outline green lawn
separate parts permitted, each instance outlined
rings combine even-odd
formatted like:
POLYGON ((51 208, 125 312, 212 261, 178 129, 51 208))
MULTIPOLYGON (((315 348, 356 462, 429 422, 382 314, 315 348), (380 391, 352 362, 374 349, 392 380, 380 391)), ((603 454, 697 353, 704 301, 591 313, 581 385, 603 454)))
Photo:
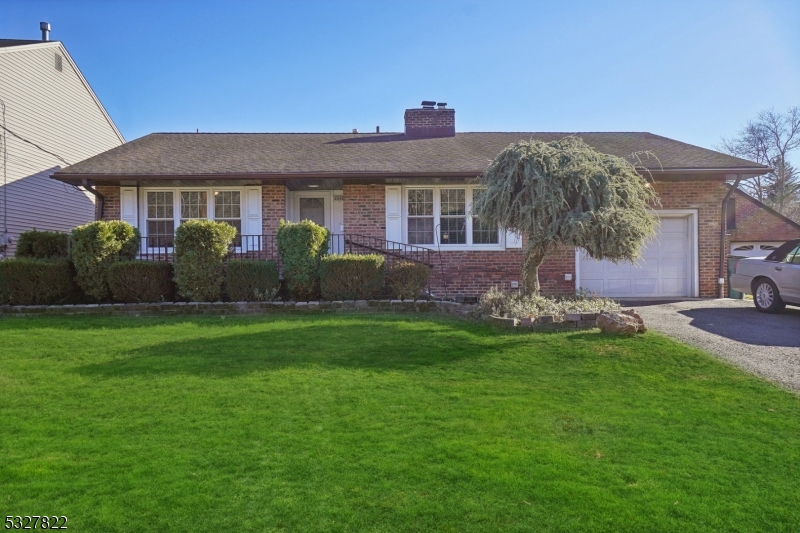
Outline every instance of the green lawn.
POLYGON ((656 334, 617 339, 593 331, 564 334, 517 334, 452 320, 363 315, 262 318, 0 318, 0 520, 7 515, 67 515, 71 531, 367 531, 371 532, 648 531, 800 531, 800 398, 656 334))

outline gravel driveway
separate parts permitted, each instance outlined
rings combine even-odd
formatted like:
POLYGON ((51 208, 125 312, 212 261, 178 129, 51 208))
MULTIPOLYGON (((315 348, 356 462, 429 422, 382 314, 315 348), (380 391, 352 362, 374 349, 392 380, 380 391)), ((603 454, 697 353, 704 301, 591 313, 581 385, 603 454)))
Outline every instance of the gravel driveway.
POLYGON ((635 309, 642 317, 647 327, 666 334, 686 343, 705 350, 744 369, 795 390, 800 390, 800 308, 788 306, 782 314, 772 315, 759 313, 750 300, 719 299, 672 302, 622 302, 626 307, 635 309))

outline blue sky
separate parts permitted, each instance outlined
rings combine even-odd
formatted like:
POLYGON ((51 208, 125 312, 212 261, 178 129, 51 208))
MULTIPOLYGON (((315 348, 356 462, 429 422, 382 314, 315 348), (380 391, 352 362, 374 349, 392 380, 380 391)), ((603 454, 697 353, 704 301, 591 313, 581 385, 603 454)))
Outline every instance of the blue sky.
POLYGON ((53 39, 62 40, 128 141, 154 131, 319 132, 361 130, 401 131, 403 110, 427 99, 448 102, 455 110, 458 131, 648 131, 711 148, 724 136, 732 135, 761 109, 800 105, 800 3, 795 0, 757 1, 527 1, 385 1, 185 2, 176 0, 72 1, 3 0, 0 10, 0 38, 39 38, 39 21, 51 22, 53 39))

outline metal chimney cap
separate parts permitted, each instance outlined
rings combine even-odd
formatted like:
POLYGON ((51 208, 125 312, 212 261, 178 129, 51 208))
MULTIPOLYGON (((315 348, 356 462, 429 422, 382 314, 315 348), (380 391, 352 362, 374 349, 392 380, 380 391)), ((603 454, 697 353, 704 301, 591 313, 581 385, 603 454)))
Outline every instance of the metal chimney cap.
POLYGON ((421 104, 423 108, 430 108, 432 109, 436 104, 436 102, 434 101, 426 101, 428 100, 422 102, 421 104))
POLYGON ((47 22, 40 22, 40 29, 42 33, 42 41, 49 41, 49 35, 51 28, 50 24, 47 22))
POLYGON ((438 108, 442 109, 446 108, 447 104, 446 102, 438 102, 436 104, 438 108))

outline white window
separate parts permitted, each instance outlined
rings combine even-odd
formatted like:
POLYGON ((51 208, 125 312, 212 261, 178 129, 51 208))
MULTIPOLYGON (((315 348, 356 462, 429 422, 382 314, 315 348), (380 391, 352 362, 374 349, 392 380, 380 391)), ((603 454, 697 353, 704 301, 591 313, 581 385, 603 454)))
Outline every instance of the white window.
POLYGON ((460 186, 426 187, 405 187, 403 227, 406 242, 410 244, 439 246, 443 249, 501 249, 500 233, 498 228, 485 225, 471 215, 473 201, 482 189, 474 186, 460 186))
POLYGON ((243 216, 243 189, 219 188, 202 189, 194 188, 176 189, 154 188, 144 190, 142 194, 145 223, 140 229, 147 242, 146 247, 173 247, 175 230, 182 223, 191 219, 207 219, 226 222, 238 230, 234 245, 240 247, 243 216))

